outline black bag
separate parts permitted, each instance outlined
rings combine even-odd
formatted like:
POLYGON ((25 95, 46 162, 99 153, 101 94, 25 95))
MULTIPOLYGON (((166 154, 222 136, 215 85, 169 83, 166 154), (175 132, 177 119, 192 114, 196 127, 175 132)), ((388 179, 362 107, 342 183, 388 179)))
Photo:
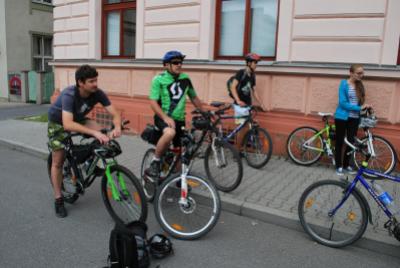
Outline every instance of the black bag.
POLYGON ((141 138, 151 144, 156 145, 158 141, 162 135, 162 133, 157 127, 153 125, 147 124, 146 127, 141 134, 141 138))
POLYGON ((73 157, 74 157, 75 161, 79 164, 84 162, 91 156, 92 152, 92 148, 91 144, 86 144, 82 145, 81 144, 77 145, 73 145, 71 148, 73 157))
POLYGON ((150 261, 147 244, 147 225, 143 222, 135 221, 125 226, 119 223, 116 224, 110 235, 109 248, 110 252, 109 259, 109 268, 145 268, 150 266, 150 261))
MULTIPOLYGON (((231 88, 230 88, 232 83, 236 76, 236 74, 232 76, 227 80, 227 88, 229 96, 230 97, 233 99, 234 99, 233 94, 232 96, 231 88)), ((236 89, 240 88, 240 85, 244 79, 246 75, 247 75, 245 70, 244 69, 243 74, 240 81, 239 80, 236 88, 236 89)))

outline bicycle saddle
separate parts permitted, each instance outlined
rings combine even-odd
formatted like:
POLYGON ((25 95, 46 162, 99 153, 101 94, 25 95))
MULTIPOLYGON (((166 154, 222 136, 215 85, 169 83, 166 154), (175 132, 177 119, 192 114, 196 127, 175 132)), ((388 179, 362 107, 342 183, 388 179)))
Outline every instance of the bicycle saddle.
POLYGON ((318 115, 323 117, 328 116, 326 117, 333 116, 333 113, 330 113, 318 112, 318 115))
POLYGON ((222 106, 226 104, 223 102, 214 101, 210 103, 210 105, 217 108, 222 106))

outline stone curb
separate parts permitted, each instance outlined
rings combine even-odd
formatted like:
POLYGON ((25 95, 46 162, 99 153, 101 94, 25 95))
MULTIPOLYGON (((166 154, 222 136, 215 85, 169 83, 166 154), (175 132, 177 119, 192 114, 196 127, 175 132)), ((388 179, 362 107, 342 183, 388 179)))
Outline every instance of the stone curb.
POLYGON ((47 157, 49 153, 47 150, 43 150, 21 143, 1 138, 0 139, 0 145, 11 149, 14 150, 29 154, 30 155, 37 157, 41 159, 47 159, 47 157))

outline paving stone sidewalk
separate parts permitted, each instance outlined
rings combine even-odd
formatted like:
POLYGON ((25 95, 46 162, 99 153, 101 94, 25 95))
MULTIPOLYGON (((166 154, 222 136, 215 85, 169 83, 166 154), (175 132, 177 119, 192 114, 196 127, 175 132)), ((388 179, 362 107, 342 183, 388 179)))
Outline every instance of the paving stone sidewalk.
MULTIPOLYGON (((317 164, 310 167, 299 166, 282 157, 273 156, 268 164, 262 169, 258 170, 251 168, 244 162, 244 175, 241 185, 234 191, 230 193, 221 193, 223 204, 223 209, 242 215, 300 230, 302 230, 298 222, 297 209, 298 201, 302 192, 312 183, 319 180, 328 179, 339 180, 332 167, 324 164, 317 164)), ((0 145, 11 147, 43 158, 47 155, 46 134, 47 124, 20 120, 8 120, 0 122, 0 145)), ((392 255, 398 255, 400 243, 392 237, 388 236, 387 232, 383 227, 386 217, 367 193, 363 190, 364 195, 367 199, 372 210, 373 224, 369 224, 363 240, 356 244, 363 247, 379 251, 383 251, 392 255)), ((149 145, 136 136, 123 136, 119 140, 124 152, 119 158, 119 162, 132 170, 135 175, 139 176, 142 158, 149 145)), ((390 193, 400 203, 399 185, 389 182, 381 182, 382 187, 390 193)), ((196 173, 205 174, 201 158, 194 163, 193 169, 196 173)))

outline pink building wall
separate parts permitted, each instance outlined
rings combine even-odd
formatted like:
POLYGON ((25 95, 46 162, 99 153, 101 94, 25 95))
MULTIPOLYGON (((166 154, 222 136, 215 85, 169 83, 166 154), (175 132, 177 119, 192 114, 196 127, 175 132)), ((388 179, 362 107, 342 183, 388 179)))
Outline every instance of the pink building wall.
MULTIPOLYGON (((320 111, 334 113, 338 99, 338 87, 340 80, 346 78, 346 73, 326 75, 318 75, 314 73, 304 74, 294 74, 276 71, 260 70, 257 76, 257 90, 267 109, 267 113, 260 113, 258 120, 273 134, 275 153, 284 154, 286 140, 289 133, 298 126, 307 125, 322 127, 320 120, 316 114, 320 111)), ((118 108, 123 110, 125 117, 129 118, 135 131, 141 131, 146 123, 150 122, 152 113, 148 104, 148 94, 153 76, 162 71, 161 68, 124 67, 114 68, 93 65, 97 67, 99 74, 99 87, 104 89, 113 96, 113 100, 118 108)), ((373 105, 379 118, 378 127, 373 131, 388 138, 396 147, 400 150, 400 135, 398 135, 400 128, 400 79, 383 79, 373 75, 368 78, 368 72, 364 83, 366 87, 367 102, 373 105)), ((227 94, 226 81, 232 74, 232 70, 221 70, 215 71, 203 70, 192 65, 186 69, 201 100, 206 104, 212 101, 231 101, 227 94)), ((75 66, 56 68, 56 87, 61 89, 74 83, 75 66)), ((187 107, 190 112, 191 107, 187 107)))
MULTIPOLYGON (((268 111, 259 115, 259 120, 273 135, 276 153, 283 153, 287 136, 296 126, 305 125, 321 126, 320 120, 315 114, 319 111, 334 112, 337 102, 337 89, 340 79, 347 78, 348 70, 341 63, 365 63, 374 65, 366 69, 367 101, 375 107, 380 121, 376 132, 386 137, 400 149, 400 104, 400 71, 392 66, 396 64, 399 46, 400 26, 400 0, 280 0, 276 62, 261 63, 257 71, 257 89, 268 111)), ((136 130, 140 130, 152 117, 147 98, 152 77, 161 70, 161 63, 150 62, 146 59, 160 59, 167 49, 178 49, 187 54, 189 60, 205 60, 210 62, 202 64, 188 61, 184 69, 191 77, 201 99, 206 103, 216 100, 230 101, 226 90, 226 80, 238 69, 243 67, 243 63, 236 61, 214 61, 215 0, 138 0, 136 12, 136 60, 130 62, 101 60, 101 0, 54 0, 54 45, 56 88, 61 89, 74 82, 74 69, 82 63, 92 64, 99 69, 99 85, 113 96, 113 100, 132 121, 136 130)))

